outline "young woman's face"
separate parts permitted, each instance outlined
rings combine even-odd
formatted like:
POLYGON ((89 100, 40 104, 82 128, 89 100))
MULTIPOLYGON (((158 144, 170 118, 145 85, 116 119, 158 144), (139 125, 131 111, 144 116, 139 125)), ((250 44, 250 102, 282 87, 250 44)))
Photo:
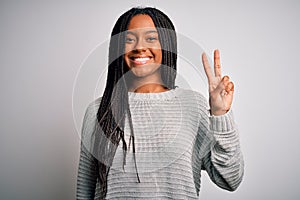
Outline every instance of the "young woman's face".
POLYGON ((128 28, 126 35, 125 48, 125 53, 124 58, 126 63, 128 67, 136 77, 142 78, 147 77, 160 78, 159 68, 161 64, 162 60, 162 54, 161 45, 159 41, 159 36, 152 19, 149 15, 141 15, 141 14, 133 17, 130 22, 128 28))

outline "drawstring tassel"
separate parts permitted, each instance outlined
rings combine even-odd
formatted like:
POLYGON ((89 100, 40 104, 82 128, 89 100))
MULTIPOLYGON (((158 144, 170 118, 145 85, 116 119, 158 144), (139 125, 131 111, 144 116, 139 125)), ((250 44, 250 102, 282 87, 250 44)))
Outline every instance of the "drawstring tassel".
POLYGON ((123 166, 123 171, 125 171, 125 168, 124 168, 126 164, 126 160, 127 150, 127 145, 125 141, 124 134, 125 133, 121 132, 121 137, 123 145, 123 164, 122 168, 123 166))
POLYGON ((140 182, 140 180, 138 172, 136 159, 135 148, 134 136, 132 134, 131 138, 132 136, 133 150, 133 157, 135 165, 136 173, 138 181, 139 184, 140 182))
MULTIPOLYGON (((120 132, 123 145, 122 150, 123 148, 123 171, 125 171, 126 159, 127 154, 127 150, 129 150, 130 149, 130 145, 132 141, 133 152, 133 156, 136 172, 137 179, 139 184, 140 182, 140 180, 137 167, 136 156, 135 143, 133 129, 132 123, 131 122, 130 124, 131 132, 129 140, 129 144, 128 149, 127 149, 126 140, 125 142, 124 132, 122 131, 120 132)), ((130 121, 132 122, 131 117, 130 115, 130 121)))
POLYGON ((129 121, 130 129, 131 129, 129 141, 129 147, 130 149, 131 140, 132 142, 133 152, 133 156, 136 172, 137 179, 139 184, 140 182, 140 180, 137 167, 136 156, 135 146, 134 131, 132 121, 131 113, 129 109, 128 108, 128 113, 129 121))

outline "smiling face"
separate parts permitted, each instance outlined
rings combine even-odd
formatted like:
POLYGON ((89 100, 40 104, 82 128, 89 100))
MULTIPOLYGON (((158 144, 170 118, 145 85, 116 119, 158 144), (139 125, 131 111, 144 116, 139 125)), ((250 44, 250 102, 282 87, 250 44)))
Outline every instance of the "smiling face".
POLYGON ((156 82, 161 79, 159 70, 162 60, 162 52, 158 34, 157 30, 154 25, 153 21, 149 15, 140 14, 133 17, 132 18, 128 26, 128 29, 126 33, 125 50, 124 58, 127 65, 129 69, 137 78, 143 78, 147 82, 151 81, 156 82))

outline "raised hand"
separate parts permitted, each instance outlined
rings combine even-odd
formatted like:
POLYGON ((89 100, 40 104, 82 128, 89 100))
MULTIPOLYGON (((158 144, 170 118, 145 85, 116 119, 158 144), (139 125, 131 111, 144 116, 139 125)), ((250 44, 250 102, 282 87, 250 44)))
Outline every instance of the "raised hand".
POLYGON ((226 113, 230 108, 233 100, 234 86, 234 85, 230 80, 228 76, 226 76, 222 77, 221 73, 220 56, 219 50, 215 50, 214 53, 214 74, 213 74, 207 58, 205 53, 202 54, 202 60, 205 72, 208 79, 209 87, 209 97, 210 111, 212 115, 222 115, 226 113))

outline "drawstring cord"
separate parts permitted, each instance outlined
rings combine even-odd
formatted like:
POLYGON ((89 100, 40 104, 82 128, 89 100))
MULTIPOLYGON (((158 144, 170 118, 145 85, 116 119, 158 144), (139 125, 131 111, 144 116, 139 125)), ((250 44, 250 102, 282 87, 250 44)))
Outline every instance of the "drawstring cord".
MULTIPOLYGON (((130 129, 131 129, 130 133, 129 144, 129 149, 130 147, 131 142, 132 140, 133 153, 133 157, 135 166, 136 174, 138 182, 139 184, 140 182, 140 180, 137 167, 136 156, 135 144, 134 131, 133 127, 131 113, 129 109, 128 111, 129 119, 130 129)), ((125 162, 123 159, 123 170, 124 168, 124 164, 126 164, 126 157, 125 159, 126 154, 125 152, 124 156, 125 162)), ((124 142, 126 141, 124 140, 123 140, 124 142)))
POLYGON ((140 180, 138 172, 136 159, 135 148, 134 135, 132 135, 131 138, 132 138, 133 148, 133 156, 135 165, 136 173, 138 181, 139 184, 140 182, 140 180))
POLYGON ((127 150, 127 146, 124 136, 124 132, 123 131, 119 132, 121 133, 121 137, 123 145, 123 167, 122 165, 123 169, 124 172, 125 169, 124 168, 126 164, 126 158, 127 150))

